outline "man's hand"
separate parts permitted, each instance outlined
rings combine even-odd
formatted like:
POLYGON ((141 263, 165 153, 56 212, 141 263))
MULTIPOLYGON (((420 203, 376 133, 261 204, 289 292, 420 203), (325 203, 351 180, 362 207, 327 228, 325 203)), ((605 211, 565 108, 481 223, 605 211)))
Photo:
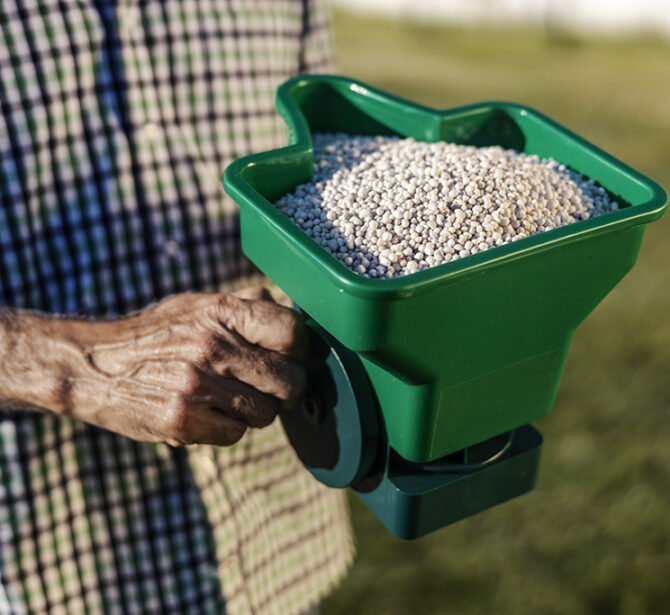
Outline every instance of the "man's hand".
MULTIPOLYGON (((295 405, 304 390, 306 375, 303 367, 308 355, 308 338, 305 326, 297 313, 273 302, 267 292, 260 289, 249 289, 235 295, 207 294, 185 294, 172 297, 138 315, 116 321, 98 323, 19 316, 14 325, 16 335, 14 349, 22 354, 18 362, 39 377, 26 353, 48 350, 51 362, 43 356, 37 361, 45 372, 42 382, 50 384, 40 396, 23 395, 26 402, 103 427, 137 440, 173 444, 204 443, 228 445, 238 441, 248 427, 262 427, 272 422, 281 407, 295 405), (39 343, 39 334, 50 339, 39 343), (32 324, 32 335, 25 329, 32 324)), ((4 379, 12 376, 6 353, 0 360, 0 376, 4 379)), ((8 397, 0 383, 0 398, 20 403, 16 389, 8 397)))

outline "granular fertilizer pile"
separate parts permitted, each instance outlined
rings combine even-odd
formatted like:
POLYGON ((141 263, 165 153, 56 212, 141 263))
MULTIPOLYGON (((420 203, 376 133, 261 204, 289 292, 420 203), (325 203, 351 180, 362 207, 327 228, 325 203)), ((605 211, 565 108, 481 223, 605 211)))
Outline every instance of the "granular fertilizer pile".
POLYGON ((314 177, 281 198, 276 205, 284 214, 342 263, 364 277, 391 278, 413 273, 548 230, 609 212, 619 208, 601 187, 555 161, 500 148, 465 146, 442 142, 428 143, 394 137, 352 137, 341 134, 316 134, 314 138, 314 177))

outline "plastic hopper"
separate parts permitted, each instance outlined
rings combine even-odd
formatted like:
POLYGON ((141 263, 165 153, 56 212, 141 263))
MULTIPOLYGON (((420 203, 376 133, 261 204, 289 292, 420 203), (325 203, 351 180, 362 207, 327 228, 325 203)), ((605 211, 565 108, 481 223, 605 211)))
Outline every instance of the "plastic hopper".
MULTIPOLYGON (((242 243, 245 254, 328 334, 335 362, 357 362, 352 384, 351 369, 342 368, 346 381, 329 385, 341 392, 330 408, 344 403, 343 386, 348 389, 350 410, 339 416, 339 430, 346 428, 356 436, 339 433, 339 459, 345 456, 348 438, 357 441, 354 467, 330 482, 339 486, 375 476, 377 480, 359 490, 382 497, 379 475, 414 475, 414 486, 454 475, 454 458, 512 431, 518 437, 502 441, 498 452, 489 450, 476 467, 459 457, 468 480, 506 460, 520 442, 526 442, 525 452, 539 448, 539 438, 517 429, 550 412, 574 329, 631 268, 636 259, 646 224, 662 217, 668 197, 657 184, 535 110, 511 103, 487 102, 441 111, 411 103, 347 78, 317 75, 297 77, 280 86, 276 106, 288 125, 290 146, 238 159, 225 170, 225 189, 240 204, 242 243), (617 211, 546 232, 397 279, 365 279, 342 265, 272 205, 279 197, 312 177, 312 132, 341 132, 353 135, 400 135, 431 142, 440 140, 480 146, 495 145, 556 160, 602 185, 621 206, 617 211), (361 389, 367 389, 364 413, 376 416, 359 422, 361 389)), ((491 475, 482 485, 482 502, 459 509, 456 519, 532 487, 536 456, 511 471, 526 477, 514 488, 492 487, 514 479, 491 475)), ((400 525, 379 515, 399 535, 417 535, 440 525, 440 497, 429 505, 424 495, 421 506, 404 502, 400 525)), ((390 489, 407 494, 413 490, 396 482, 390 489)), ((388 509, 388 496, 372 508, 388 509)), ((451 480, 449 498, 459 498, 451 480)))

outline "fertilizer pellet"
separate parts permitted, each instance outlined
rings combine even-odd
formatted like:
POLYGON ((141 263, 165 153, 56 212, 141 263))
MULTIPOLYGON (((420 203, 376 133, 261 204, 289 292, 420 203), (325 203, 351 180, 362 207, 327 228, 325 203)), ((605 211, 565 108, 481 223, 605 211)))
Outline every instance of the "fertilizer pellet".
POLYGON ((442 142, 430 143, 396 137, 352 137, 341 134, 317 134, 313 136, 314 156, 313 179, 280 198, 275 204, 284 214, 348 268, 365 277, 394 278, 448 262, 555 228, 615 210, 619 207, 600 186, 555 161, 496 147, 473 147, 442 142))

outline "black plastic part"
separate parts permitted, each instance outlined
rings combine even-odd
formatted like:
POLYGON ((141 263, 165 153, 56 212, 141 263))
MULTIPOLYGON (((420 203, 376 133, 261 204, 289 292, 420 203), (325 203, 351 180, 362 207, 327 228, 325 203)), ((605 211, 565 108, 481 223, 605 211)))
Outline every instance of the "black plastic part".
POLYGON ((307 319, 307 323, 327 344, 323 364, 309 375, 308 389, 305 400, 299 409, 284 410, 279 415, 289 440, 304 465, 321 482, 331 487, 343 488, 359 481, 369 473, 379 453, 379 438, 380 432, 376 400, 364 369, 356 354, 348 350, 312 321, 307 319))

